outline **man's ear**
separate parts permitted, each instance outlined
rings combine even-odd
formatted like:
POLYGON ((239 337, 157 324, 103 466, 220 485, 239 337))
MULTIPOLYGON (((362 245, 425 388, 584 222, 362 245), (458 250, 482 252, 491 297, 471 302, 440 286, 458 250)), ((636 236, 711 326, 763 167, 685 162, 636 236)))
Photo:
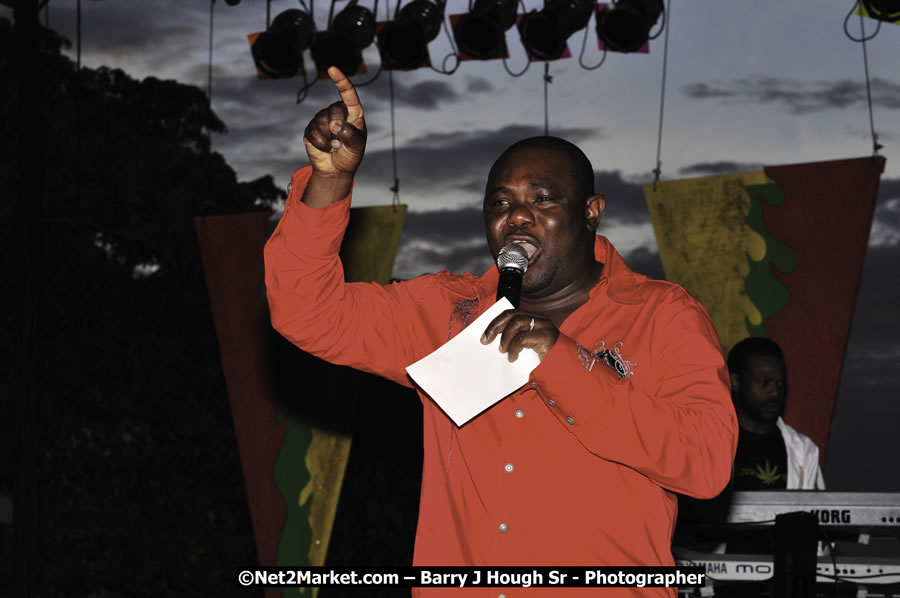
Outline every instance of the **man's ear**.
POLYGON ((586 226, 590 231, 595 232, 599 224, 603 212, 605 208, 605 197, 601 194, 596 194, 588 197, 585 204, 585 220, 586 226))
POLYGON ((739 392, 741 384, 740 383, 740 376, 736 373, 730 373, 730 379, 731 391, 735 394, 739 392))

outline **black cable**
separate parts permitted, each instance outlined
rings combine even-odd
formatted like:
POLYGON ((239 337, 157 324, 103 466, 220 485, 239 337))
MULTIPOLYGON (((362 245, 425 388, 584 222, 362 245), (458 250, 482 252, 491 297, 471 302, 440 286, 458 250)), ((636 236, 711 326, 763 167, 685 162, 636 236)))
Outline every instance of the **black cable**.
POLYGON ((336 0, 331 0, 331 2, 329 10, 329 14, 327 22, 327 28, 330 29, 332 24, 334 11, 335 3, 336 0))
POLYGON ((545 136, 549 136, 549 117, 548 94, 548 88, 550 83, 552 83, 552 78, 549 74, 549 61, 544 61, 544 73, 543 77, 544 87, 543 85, 544 93, 544 132, 545 136))
POLYGON ((515 77, 520 77, 525 74, 530 67, 531 63, 530 57, 526 56, 527 60, 526 65, 520 72, 516 73, 512 72, 507 63, 507 59, 505 56, 502 61, 505 69, 510 76, 515 77))
MULTIPOLYGON (((208 69, 208 83, 207 92, 209 113, 212 114, 212 80, 213 58, 214 24, 214 8, 215 0, 210 0, 209 13, 209 46, 208 69)), ((205 168, 206 172, 205 183, 206 186, 205 193, 207 201, 211 201, 213 197, 213 185, 214 177, 212 160, 206 160, 205 168)))
MULTIPOLYGON (((354 83, 356 88, 364 87, 373 83, 377 80, 384 70, 384 63, 380 47, 376 38, 374 43, 376 48, 378 51, 380 63, 377 71, 374 76, 367 81, 358 84, 354 83)), ((373 15, 377 18, 379 0, 375 0, 373 8, 373 15)), ((388 19, 390 19, 390 9, 389 4, 385 1, 385 7, 388 19)))
MULTIPOLYGON (((516 73, 512 72, 507 63, 508 58, 504 57, 502 60, 503 65, 508 74, 515 78, 522 76, 530 67, 532 61, 527 49, 525 50, 526 56, 526 65, 520 72, 516 73)), ((522 12, 524 15, 527 11, 523 0, 519 0, 519 4, 521 7, 522 12)), ((525 48, 524 42, 521 38, 521 30, 520 33, 520 40, 522 43, 523 48, 525 48)))
POLYGON ((388 71, 389 81, 390 114, 391 120, 391 142, 392 164, 394 185, 388 189, 393 192, 392 205, 400 204, 399 189, 399 180, 397 172, 397 159, 395 133, 395 104, 394 99, 393 76, 392 78, 393 71, 388 71))
POLYGON ((212 79, 213 57, 213 30, 214 8, 215 0, 210 0, 209 21, 209 47, 208 70, 208 98, 211 110, 212 102, 212 79))
MULTIPOLYGON (((661 93, 659 119, 656 164, 656 168, 652 171, 654 174, 653 191, 655 192, 661 173, 661 149, 663 126, 665 91, 666 83, 668 50, 669 32, 670 28, 666 22, 664 42, 663 69, 662 74, 661 93)), ((666 12, 670 12, 671 0, 667 0, 667 5, 666 12)))
POLYGON ((441 10, 442 28, 447 36, 451 47, 451 52, 445 56, 441 62, 441 69, 438 69, 429 63, 429 67, 436 72, 445 75, 452 75, 458 68, 461 62, 459 53, 452 35, 447 25, 447 21, 444 17, 446 2, 442 1, 437 3, 441 10), (456 57, 456 63, 452 69, 448 70, 446 66, 447 60, 456 57))
MULTIPOLYGON (((862 38, 857 39, 849 32, 848 25, 850 19, 856 10, 860 3, 859 0, 857 0, 852 7, 845 18, 843 24, 843 29, 845 34, 850 40, 859 43, 873 39, 878 33, 880 30, 881 22, 879 19, 877 22, 876 28, 871 37, 865 38, 864 33, 862 38)), ((861 13, 860 16, 862 18, 861 13)))
POLYGON ((666 7, 662 12, 662 21, 659 30, 654 34, 648 36, 648 41, 651 40, 657 39, 664 29, 665 29, 668 10, 666 7))
MULTIPOLYGON (((368 80, 361 83, 354 83, 355 88, 359 88, 364 87, 373 83, 378 79, 384 70, 384 63, 381 54, 380 48, 376 38, 375 46, 378 51, 380 62, 378 69, 375 74, 368 80)), ((373 11, 373 15, 377 18, 378 0, 375 0, 373 11)), ((389 8, 386 2, 385 7, 387 8, 389 14, 389 8)))
POLYGON ((311 83, 309 82, 306 69, 302 69, 302 74, 304 81, 304 85, 298 90, 296 99, 296 103, 298 104, 305 100, 308 95, 309 89, 315 85, 319 80, 319 76, 315 77, 311 83))
MULTIPOLYGON (((831 540, 825 528, 819 526, 819 533, 828 548, 829 553, 835 573, 838 571, 836 556, 836 546, 831 540)), ((836 598, 840 598, 840 594, 837 581, 834 585, 836 598)))
POLYGON ((379 65, 378 70, 374 76, 368 80, 361 83, 354 83, 354 87, 359 88, 369 85, 375 81, 380 76, 383 71, 383 63, 379 65))
POLYGON ((870 79, 868 65, 866 40, 864 30, 864 17, 860 14, 860 21, 864 62, 864 67, 866 87, 868 111, 873 148, 873 157, 878 155, 878 150, 883 147, 878 142, 878 136, 875 131, 874 124, 873 109, 871 93, 870 79))
POLYGON ((76 9, 76 70, 80 72, 81 64, 82 31, 81 23, 82 19, 81 0, 77 0, 76 9))
POLYGON ((591 66, 586 65, 583 60, 588 38, 588 33, 589 27, 586 25, 581 51, 579 55, 579 65, 586 70, 594 70, 603 65, 606 59, 608 51, 604 43, 602 58, 598 64, 591 66))

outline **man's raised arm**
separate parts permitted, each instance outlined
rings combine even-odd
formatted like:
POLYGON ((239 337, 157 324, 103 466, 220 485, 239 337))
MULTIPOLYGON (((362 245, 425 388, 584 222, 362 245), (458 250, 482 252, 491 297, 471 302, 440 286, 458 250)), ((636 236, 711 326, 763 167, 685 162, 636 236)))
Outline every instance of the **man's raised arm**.
POLYGON ((377 374, 407 385, 404 367, 412 362, 408 340, 411 316, 415 311, 415 300, 411 296, 412 284, 383 286, 373 283, 345 283, 339 252, 350 214, 349 196, 354 176, 362 160, 366 141, 366 128, 361 104, 353 85, 336 67, 327 71, 341 95, 341 100, 318 112, 305 128, 304 141, 312 166, 295 172, 284 214, 265 247, 265 281, 272 325, 283 336, 305 351, 328 361, 377 374))

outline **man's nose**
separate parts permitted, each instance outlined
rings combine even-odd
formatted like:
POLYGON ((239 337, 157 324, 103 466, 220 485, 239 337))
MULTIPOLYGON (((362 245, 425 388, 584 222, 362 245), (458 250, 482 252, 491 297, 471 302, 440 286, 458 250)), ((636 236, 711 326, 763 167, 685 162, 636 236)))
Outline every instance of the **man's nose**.
POLYGON ((525 225, 532 224, 534 221, 533 213, 528 205, 519 203, 513 206, 508 216, 508 221, 509 223, 518 227, 525 225))

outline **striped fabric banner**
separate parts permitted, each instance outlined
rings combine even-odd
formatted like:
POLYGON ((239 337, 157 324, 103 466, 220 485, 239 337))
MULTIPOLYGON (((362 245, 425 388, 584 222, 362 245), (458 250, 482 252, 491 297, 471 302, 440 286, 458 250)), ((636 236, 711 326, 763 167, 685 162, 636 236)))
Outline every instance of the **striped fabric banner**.
POLYGON ((748 336, 767 336, 778 342, 785 352, 789 383, 785 420, 817 442, 824 458, 871 224, 878 184, 886 160, 882 156, 768 167, 760 171, 669 181, 644 186, 666 279, 680 284, 704 303, 712 318, 726 354, 735 343, 748 336))
MULTIPOLYGON (((260 564, 264 566, 323 566, 351 445, 352 417, 358 389, 358 372, 328 364, 297 350, 270 327, 264 287, 263 246, 276 225, 268 211, 248 214, 196 218, 195 222, 244 475, 260 564)), ((341 251, 347 281, 389 282, 406 215, 406 205, 353 208, 341 251)), ((266 587, 266 597, 296 596, 307 589, 266 587)))

